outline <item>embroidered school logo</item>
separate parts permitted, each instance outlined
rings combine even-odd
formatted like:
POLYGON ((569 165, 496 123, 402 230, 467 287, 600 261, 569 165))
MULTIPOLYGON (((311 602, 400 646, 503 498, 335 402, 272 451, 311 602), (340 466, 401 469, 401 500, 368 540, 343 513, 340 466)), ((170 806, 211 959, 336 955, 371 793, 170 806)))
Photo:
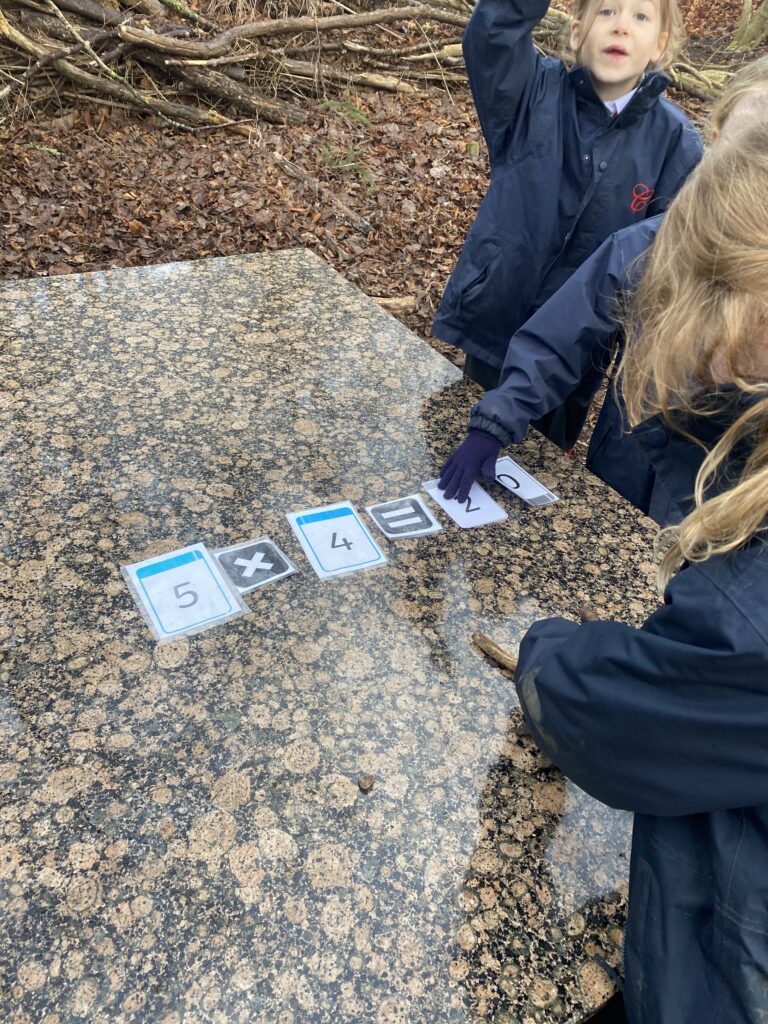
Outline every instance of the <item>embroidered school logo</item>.
POLYGON ((632 199, 630 208, 633 213, 639 213, 644 211, 652 199, 655 193, 654 189, 642 183, 637 183, 632 190, 632 199))

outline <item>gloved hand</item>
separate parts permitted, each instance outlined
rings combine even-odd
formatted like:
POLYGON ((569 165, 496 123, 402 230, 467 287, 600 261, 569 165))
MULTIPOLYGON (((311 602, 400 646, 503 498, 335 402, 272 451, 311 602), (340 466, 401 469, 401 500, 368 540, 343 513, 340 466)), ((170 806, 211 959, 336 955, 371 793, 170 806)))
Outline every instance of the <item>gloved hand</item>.
POLYGON ((493 435, 481 430, 470 430, 462 443, 445 462, 441 468, 438 486, 443 491, 446 499, 456 498, 460 502, 466 502, 473 482, 480 474, 488 479, 494 479, 496 461, 502 446, 501 442, 493 435))

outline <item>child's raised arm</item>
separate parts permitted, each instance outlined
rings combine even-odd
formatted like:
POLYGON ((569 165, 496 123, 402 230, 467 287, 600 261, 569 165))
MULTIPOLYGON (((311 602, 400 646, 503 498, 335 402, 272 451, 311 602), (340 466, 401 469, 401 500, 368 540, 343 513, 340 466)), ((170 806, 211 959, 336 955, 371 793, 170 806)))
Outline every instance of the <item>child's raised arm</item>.
POLYGON ((503 143, 505 134, 510 128, 529 89, 533 84, 538 57, 531 38, 532 29, 548 11, 547 0, 479 0, 464 34, 463 50, 474 101, 492 162, 503 143))

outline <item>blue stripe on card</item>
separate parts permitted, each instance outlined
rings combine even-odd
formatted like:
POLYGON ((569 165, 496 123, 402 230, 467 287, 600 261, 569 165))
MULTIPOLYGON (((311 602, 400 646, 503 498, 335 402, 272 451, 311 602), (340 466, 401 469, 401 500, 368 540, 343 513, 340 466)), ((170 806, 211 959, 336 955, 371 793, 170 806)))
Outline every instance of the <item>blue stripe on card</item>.
POLYGON ((139 568, 136 572, 137 579, 141 580, 192 562, 203 558, 202 553, 195 550, 158 562, 139 568))
POLYGON ((331 510, 325 510, 297 517, 297 525, 303 526, 316 522, 336 519, 341 517, 354 516, 354 512, 351 508, 345 507, 331 510))

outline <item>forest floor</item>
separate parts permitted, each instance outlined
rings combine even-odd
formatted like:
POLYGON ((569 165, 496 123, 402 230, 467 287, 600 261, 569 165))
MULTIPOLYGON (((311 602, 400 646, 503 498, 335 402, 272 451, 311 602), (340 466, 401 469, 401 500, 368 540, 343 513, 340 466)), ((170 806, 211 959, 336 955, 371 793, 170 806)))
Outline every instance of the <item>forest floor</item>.
MULTIPOLYGON (((130 110, 55 93, 27 119, 0 126, 0 278, 25 278, 266 251, 301 246, 315 251, 368 296, 403 299, 399 319, 460 365, 460 353, 430 338, 429 328, 435 308, 487 185, 487 159, 468 86, 451 82, 417 97, 362 90, 310 102, 310 121, 295 128, 257 124, 250 139, 219 129, 184 132, 130 110), (273 153, 296 164, 321 187, 295 178, 275 161, 273 153)), ((689 0, 683 5, 691 35, 690 52, 725 63, 724 51, 741 12, 742 0, 689 0)), ((705 104, 672 94, 699 123, 706 115, 705 104)), ((387 46, 386 29, 366 30, 366 43, 387 46)))

